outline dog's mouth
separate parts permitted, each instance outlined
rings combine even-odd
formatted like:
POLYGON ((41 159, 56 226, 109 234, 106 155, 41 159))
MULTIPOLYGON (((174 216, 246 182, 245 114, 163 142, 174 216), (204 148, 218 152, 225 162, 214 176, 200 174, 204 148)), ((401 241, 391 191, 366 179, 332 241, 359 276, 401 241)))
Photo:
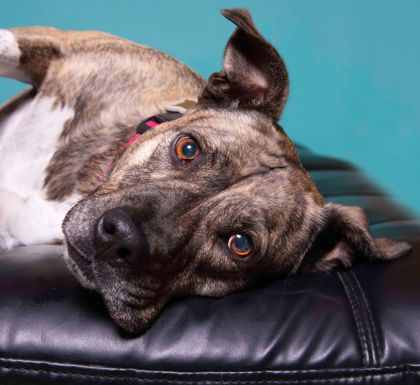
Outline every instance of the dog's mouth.
POLYGON ((67 252, 64 253, 65 260, 68 266, 75 276, 76 276, 84 288, 95 290, 96 287, 91 267, 91 260, 88 259, 86 254, 78 247, 77 247, 67 238, 66 242, 67 246, 67 252))
POLYGON ((86 211, 91 213, 92 202, 88 201, 76 206, 69 212, 63 225, 67 246, 66 260, 69 267, 84 287, 99 292, 103 298, 110 315, 119 326, 130 332, 137 332, 145 328, 156 315, 162 306, 166 296, 162 287, 162 281, 155 272, 159 270, 158 264, 150 259, 150 251, 146 237, 127 212, 120 208, 107 209, 99 218, 89 218, 87 223, 83 219, 86 211))
POLYGON ((118 257, 118 248, 112 246, 105 250, 96 254, 92 257, 79 247, 74 246, 71 239, 67 239, 67 245, 68 253, 66 259, 68 265, 75 275, 85 288, 98 291, 101 295, 112 318, 123 329, 133 333, 137 333, 144 329, 156 316, 160 309, 164 304, 165 295, 162 291, 162 281, 157 276, 138 265, 131 265, 129 259, 134 257, 125 255, 118 257))

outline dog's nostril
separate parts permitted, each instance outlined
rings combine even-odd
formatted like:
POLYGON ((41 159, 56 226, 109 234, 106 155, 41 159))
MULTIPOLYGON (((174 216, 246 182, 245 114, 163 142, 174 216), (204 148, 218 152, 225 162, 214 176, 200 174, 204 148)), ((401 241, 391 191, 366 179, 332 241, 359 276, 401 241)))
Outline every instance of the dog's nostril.
POLYGON ((110 263, 120 262, 124 261, 131 265, 140 265, 149 259, 149 251, 147 242, 142 232, 136 225, 130 216, 123 210, 119 208, 114 208, 104 213, 98 221, 95 236, 95 245, 99 257, 106 259, 110 263))
POLYGON ((114 224, 110 223, 108 223, 104 222, 104 229, 108 234, 113 235, 116 233, 116 228, 114 224))
POLYGON ((126 259, 127 257, 131 256, 131 251, 129 249, 125 248, 119 248, 117 251, 118 256, 122 259, 126 259))

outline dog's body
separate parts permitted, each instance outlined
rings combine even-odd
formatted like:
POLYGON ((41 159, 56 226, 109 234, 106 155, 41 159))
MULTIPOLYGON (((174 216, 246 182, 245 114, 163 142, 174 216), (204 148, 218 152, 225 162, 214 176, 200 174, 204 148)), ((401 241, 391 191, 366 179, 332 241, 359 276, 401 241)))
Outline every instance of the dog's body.
POLYGON ((35 86, 5 105, 0 112, 0 246, 5 248, 20 244, 52 242, 61 236, 59 225, 69 207, 79 201, 68 214, 63 226, 68 248, 67 262, 83 285, 101 293, 114 320, 127 330, 138 331, 147 326, 171 297, 190 294, 220 296, 279 275, 332 268, 337 262, 349 267, 355 257, 369 260, 394 258, 408 252, 408 244, 384 239, 373 240, 368 232, 366 218, 360 208, 325 203, 313 182, 301 165, 295 148, 277 121, 288 97, 288 79, 285 66, 277 51, 259 34, 247 10, 225 10, 223 14, 238 26, 226 47, 223 70, 212 75, 208 82, 174 59, 158 51, 100 32, 63 32, 48 28, 27 28, 0 32, 0 75, 28 82, 35 86), (120 154, 119 150, 134 136, 136 127, 144 118, 164 112, 165 103, 186 97, 198 99, 198 104, 181 117, 148 130, 120 154), (119 153, 105 176, 103 171, 119 153))
POLYGON ((0 194, 0 247, 7 248, 20 244, 47 243, 63 238, 61 224, 66 213, 73 204, 97 188, 104 168, 128 139, 139 122, 147 117, 161 112, 166 102, 188 96, 197 98, 205 86, 205 80, 174 59, 158 51, 100 32, 64 32, 51 28, 34 27, 0 31, 0 75, 10 77, 33 84, 36 89, 23 92, 4 106, 0 112, 0 194))

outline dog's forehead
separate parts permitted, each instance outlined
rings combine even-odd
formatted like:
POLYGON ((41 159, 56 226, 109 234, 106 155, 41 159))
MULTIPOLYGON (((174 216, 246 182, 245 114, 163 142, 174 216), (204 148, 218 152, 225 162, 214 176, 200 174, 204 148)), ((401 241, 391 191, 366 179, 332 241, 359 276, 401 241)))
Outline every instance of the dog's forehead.
POLYGON ((150 132, 150 140, 154 137, 158 137, 162 144, 170 142, 174 137, 180 133, 195 135, 197 140, 206 148, 210 149, 229 150, 236 148, 243 152, 243 146, 251 146, 260 145, 259 152, 263 152, 268 149, 265 145, 267 141, 272 143, 272 147, 280 147, 277 140, 285 136, 284 132, 278 132, 272 121, 264 115, 254 111, 242 111, 235 109, 215 109, 207 108, 193 111, 187 114, 180 119, 160 125, 150 132))
POLYGON ((144 169, 153 165, 154 169, 171 167, 167 162, 169 152, 173 150, 175 138, 182 136, 191 136, 196 140, 204 153, 213 155, 215 162, 225 162, 227 167, 235 170, 239 177, 273 168, 281 167, 285 163, 286 159, 294 156, 294 151, 289 151, 293 146, 285 133, 268 118, 262 114, 254 111, 240 111, 233 109, 207 109, 197 109, 176 120, 162 124, 148 131, 128 148, 120 159, 110 179, 116 181, 127 180, 127 175, 141 174, 144 169))
MULTIPOLYGON (((242 152, 242 146, 247 145, 265 144, 267 141, 272 143, 274 148, 278 144, 276 141, 286 135, 282 131, 279 132, 273 122, 265 115, 255 111, 234 109, 217 109, 207 108, 197 110, 184 116, 184 121, 179 122, 182 127, 186 128, 190 127, 200 131, 202 137, 210 147, 216 147, 221 149, 228 148, 240 147, 242 152)), ((261 150, 267 149, 265 146, 261 146, 261 150)))
POLYGON ((201 126, 211 131, 211 133, 215 135, 215 141, 220 141, 220 145, 227 145, 235 139, 240 138, 245 139, 249 137, 262 136, 276 136, 276 130, 271 120, 261 113, 250 110, 231 109, 211 108, 199 109, 188 114, 184 117, 186 125, 196 126, 201 126))
POLYGON ((294 210, 304 210, 308 206, 313 206, 314 200, 311 194, 306 194, 304 189, 301 184, 296 183, 292 173, 286 168, 279 168, 269 170, 263 173, 252 174, 245 178, 203 201, 196 209, 199 212, 205 212, 204 221, 210 223, 233 223, 254 226, 259 220, 265 228, 270 229, 284 225, 282 218, 290 216, 294 210), (224 215, 231 218, 227 221, 224 215))

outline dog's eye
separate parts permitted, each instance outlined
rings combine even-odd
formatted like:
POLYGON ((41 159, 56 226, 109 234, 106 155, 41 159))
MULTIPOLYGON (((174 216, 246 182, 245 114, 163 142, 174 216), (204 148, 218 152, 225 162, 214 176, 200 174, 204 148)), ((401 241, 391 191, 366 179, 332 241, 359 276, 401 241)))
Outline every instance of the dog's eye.
POLYGON ((177 143, 176 148, 177 155, 183 160, 193 160, 199 155, 200 151, 198 146, 193 139, 192 139, 188 137, 185 137, 180 139, 177 143))
POLYGON ((249 238, 243 235, 237 234, 230 236, 228 243, 228 247, 232 250, 232 252, 239 256, 245 256, 251 253, 251 242, 249 238))

